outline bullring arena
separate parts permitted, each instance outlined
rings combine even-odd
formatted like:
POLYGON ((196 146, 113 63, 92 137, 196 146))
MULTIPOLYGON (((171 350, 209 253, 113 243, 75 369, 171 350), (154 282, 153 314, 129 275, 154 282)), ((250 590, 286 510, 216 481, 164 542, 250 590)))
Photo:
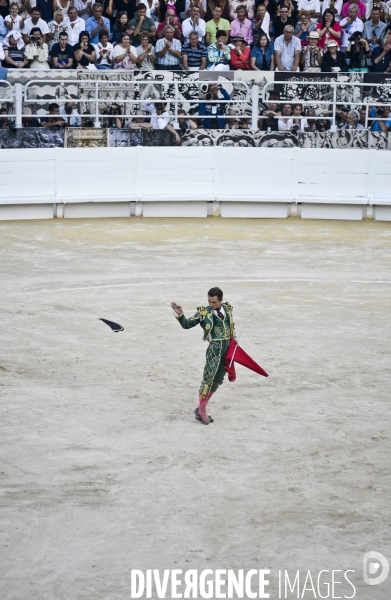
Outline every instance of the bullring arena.
POLYGON ((133 598, 354 598, 358 600, 390 600, 390 373, 391 139, 378 108, 391 105, 390 82, 385 75, 349 73, 308 77, 308 73, 201 72, 66 72, 11 69, 0 90, 12 126, 0 129, 0 229, 2 300, 1 411, 1 600, 127 600, 133 598), (200 326, 186 332, 175 319, 170 302, 181 304, 187 318, 208 301, 207 290, 218 285, 232 308, 241 347, 270 374, 267 379, 237 364, 237 381, 225 382, 207 404, 214 421, 205 428, 194 416, 207 348, 200 326), (299 102, 308 126, 269 131, 262 122, 275 93, 283 111, 299 102), (209 126, 203 112, 213 85, 226 92, 222 129, 209 126), (144 126, 154 112, 137 114, 149 100, 155 107, 166 99, 171 129, 144 126), (59 111, 71 103, 83 118, 81 127, 59 111), (105 113, 108 100, 121 109, 120 116, 105 113), (100 318, 120 324, 124 331, 113 332, 100 318), (186 128, 192 119, 199 127, 186 128))

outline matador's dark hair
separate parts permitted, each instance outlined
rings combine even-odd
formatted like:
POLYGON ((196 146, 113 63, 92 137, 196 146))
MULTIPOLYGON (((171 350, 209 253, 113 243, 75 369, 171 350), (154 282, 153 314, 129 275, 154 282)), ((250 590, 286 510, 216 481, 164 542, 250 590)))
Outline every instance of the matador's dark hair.
POLYGON ((211 297, 217 296, 219 301, 221 301, 223 298, 223 292, 220 288, 216 287, 212 287, 208 292, 208 296, 211 297))

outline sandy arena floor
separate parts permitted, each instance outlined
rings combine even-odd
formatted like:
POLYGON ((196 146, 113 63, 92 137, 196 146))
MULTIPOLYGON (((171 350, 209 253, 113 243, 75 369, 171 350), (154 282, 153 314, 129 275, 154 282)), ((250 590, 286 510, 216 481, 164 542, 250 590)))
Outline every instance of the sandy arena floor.
MULTIPOLYGON (((374 549, 391 559, 390 351, 391 231, 388 223, 287 220, 228 220, 188 219, 72 220, 1 223, 2 341, 1 378, 1 581, 1 600, 129 600, 130 569, 270 569, 270 598, 277 598, 277 569, 317 573, 323 569, 353 569, 357 600, 391 600, 391 576, 380 586, 366 586, 362 579, 363 554, 374 549), (271 374, 267 380, 239 366, 235 384, 226 382, 214 397, 209 410, 216 422, 205 428, 193 418, 206 347, 199 327, 186 332, 176 323, 169 305, 175 299, 189 316, 206 298, 206 291, 215 284, 223 288, 226 300, 233 304, 237 330, 243 323, 242 346, 271 374), (97 318, 117 320, 126 331, 114 333, 97 318)), ((339 587, 340 596, 352 594, 352 587, 339 587)))

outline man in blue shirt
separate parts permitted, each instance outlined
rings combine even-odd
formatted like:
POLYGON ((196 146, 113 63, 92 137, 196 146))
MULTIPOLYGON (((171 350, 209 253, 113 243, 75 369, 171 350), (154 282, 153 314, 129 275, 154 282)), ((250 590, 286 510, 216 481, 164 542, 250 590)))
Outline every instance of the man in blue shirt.
MULTIPOLYGON (((377 106, 372 108, 369 114, 369 118, 374 118, 378 117, 379 118, 386 119, 389 115, 390 111, 390 107, 384 106, 385 107, 377 106)), ((372 123, 371 129, 372 131, 383 132, 385 133, 391 130, 391 120, 377 120, 372 123)))
POLYGON ((372 72, 387 73, 391 71, 391 36, 387 35, 384 39, 382 46, 377 46, 373 49, 372 54, 372 72))
POLYGON ((97 4, 95 3, 93 7, 93 16, 88 19, 86 23, 86 30, 90 35, 90 40, 91 44, 99 44, 99 32, 103 30, 109 37, 110 31, 110 20, 102 16, 103 8, 101 4, 97 4))

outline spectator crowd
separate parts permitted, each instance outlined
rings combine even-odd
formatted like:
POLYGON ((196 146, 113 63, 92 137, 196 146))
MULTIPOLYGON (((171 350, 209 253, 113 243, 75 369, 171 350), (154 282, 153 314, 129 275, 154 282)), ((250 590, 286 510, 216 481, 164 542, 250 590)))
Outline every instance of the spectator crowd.
POLYGON ((46 0, 0 0, 0 59, 2 66, 7 68, 108 70, 115 69, 148 71, 155 70, 214 70, 219 71, 238 70, 326 72, 350 71, 387 73, 391 71, 391 0, 346 0, 212 0, 46 0))

